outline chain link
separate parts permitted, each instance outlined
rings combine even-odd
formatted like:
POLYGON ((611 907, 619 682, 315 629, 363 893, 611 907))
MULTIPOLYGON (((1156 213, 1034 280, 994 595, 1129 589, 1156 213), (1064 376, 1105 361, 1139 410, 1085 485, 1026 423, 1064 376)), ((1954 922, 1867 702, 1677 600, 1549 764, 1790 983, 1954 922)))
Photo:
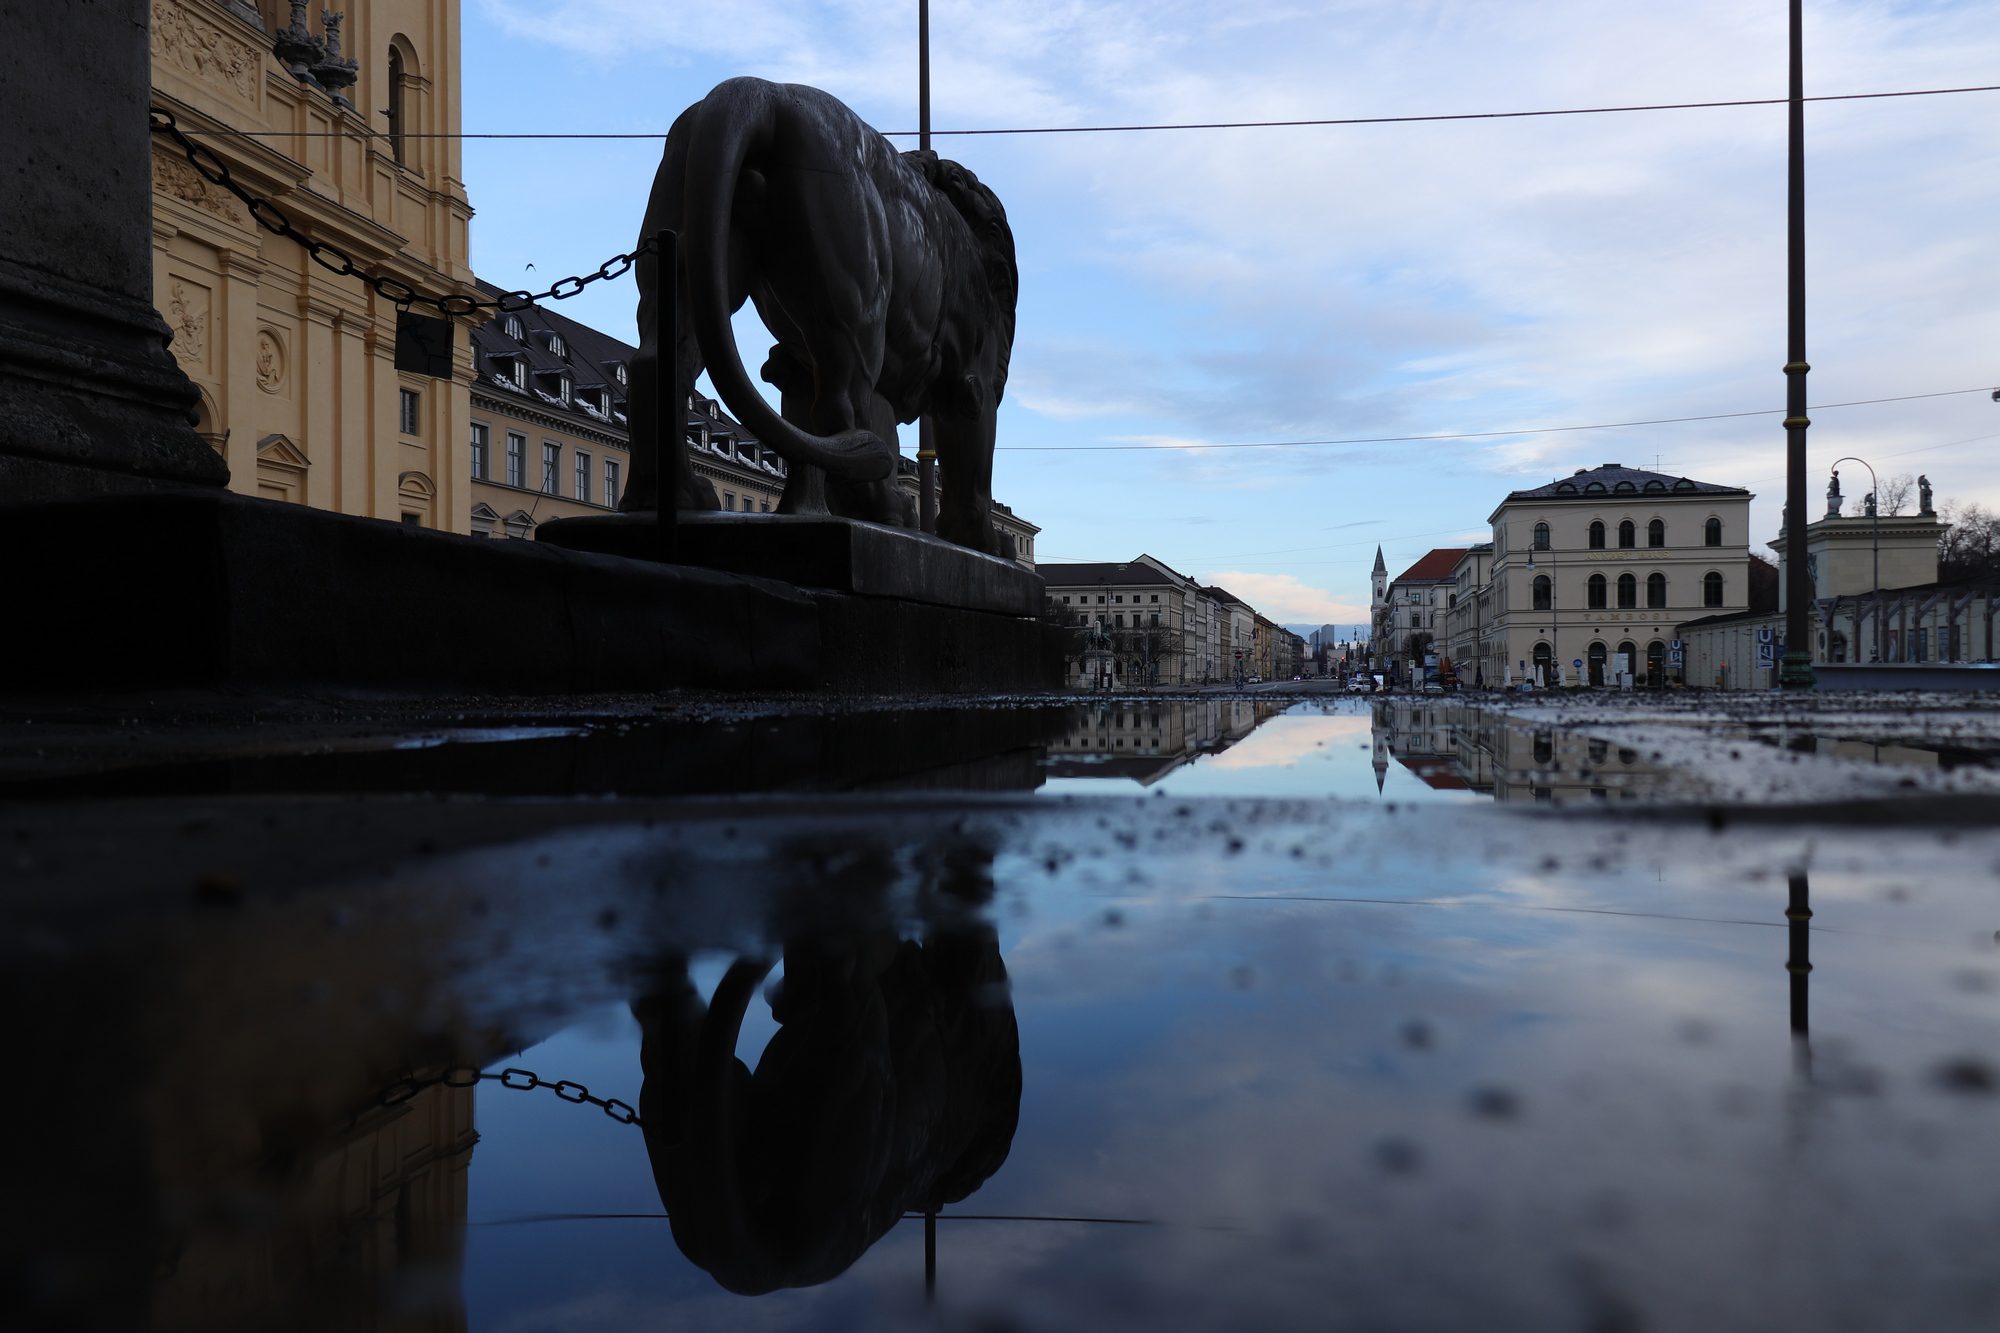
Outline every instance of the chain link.
POLYGON ((149 110, 150 131, 165 135, 177 145, 195 171, 207 181, 228 191, 243 203, 259 226, 299 244, 313 261, 337 276, 356 278, 401 309, 422 305, 447 318, 469 316, 486 310, 514 314, 544 300, 564 300, 580 294, 593 282, 624 276, 640 257, 656 249, 650 237, 630 252, 608 258, 595 272, 559 279, 540 294, 518 289, 487 300, 457 293, 434 297, 420 292, 408 282, 390 275, 371 273, 334 244, 305 235, 277 202, 254 195, 232 177, 228 164, 210 148, 182 132, 172 112, 156 107, 149 110))
MULTIPOLYGON (((473 1066, 449 1066, 438 1075, 430 1078, 402 1077, 385 1086, 376 1097, 376 1108, 387 1109, 402 1105, 431 1087, 470 1088, 485 1080, 516 1091, 550 1090, 561 1100, 572 1104, 597 1106, 609 1119, 621 1124, 643 1126, 636 1109, 621 1099, 595 1096, 584 1084, 570 1080, 548 1081, 532 1071, 512 1066, 498 1072, 484 1072, 473 1066)), ((352 1118, 358 1122, 361 1113, 352 1118)))

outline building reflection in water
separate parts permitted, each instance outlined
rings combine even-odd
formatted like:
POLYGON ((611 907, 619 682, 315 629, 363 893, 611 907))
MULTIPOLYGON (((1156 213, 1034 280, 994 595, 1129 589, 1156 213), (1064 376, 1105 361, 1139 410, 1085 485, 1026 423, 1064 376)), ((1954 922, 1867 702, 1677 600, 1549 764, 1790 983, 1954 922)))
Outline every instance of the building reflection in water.
MULTIPOLYGON (((734 1053, 746 1010, 774 964, 767 958, 739 958, 705 1004, 690 983, 683 958, 661 959, 650 990, 633 1005, 643 1033, 641 1111, 647 1150, 677 1246, 730 1292, 751 1295, 827 1282, 844 1272, 908 1213, 926 1218, 927 1278, 934 1278, 934 1215, 976 1191, 1008 1157, 1019 1116, 1023 1080, 1019 1036, 996 932, 978 911, 992 898, 991 851, 961 844, 943 857, 935 873, 936 910, 919 938, 905 938, 890 924, 797 933, 783 942, 783 976, 770 997, 777 1028, 752 1070, 734 1053)), ((866 848, 849 865, 870 862, 866 848)))
POLYGON ((1453 699, 1417 696, 1376 700, 1372 706, 1373 757, 1379 792, 1393 763, 1401 766, 1434 790, 1472 790, 1502 802, 1530 801, 1548 803, 1635 798, 1658 790, 1670 780, 1668 771, 1635 751, 1577 731, 1557 729, 1453 699))
POLYGON ((1049 743, 1045 772, 1049 778, 1127 779, 1148 787, 1204 755, 1219 754, 1292 705, 1291 701, 1228 699, 1105 702, 1074 708, 1066 732, 1049 743))

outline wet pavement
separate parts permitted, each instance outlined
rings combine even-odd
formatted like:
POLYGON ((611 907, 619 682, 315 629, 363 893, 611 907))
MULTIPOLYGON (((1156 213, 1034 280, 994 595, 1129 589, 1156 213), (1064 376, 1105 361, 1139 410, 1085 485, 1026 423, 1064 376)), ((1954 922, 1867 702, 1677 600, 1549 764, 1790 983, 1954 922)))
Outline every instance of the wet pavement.
POLYGON ((0 720, 0 836, 17 1077, 35 1124, 8 1182, 7 1289, 36 1326, 169 1329, 1002 1328, 1992 1329, 2000 1316, 2000 712, 1956 699, 1503 700, 1205 697, 833 709, 794 701, 609 701, 575 711, 215 710, 197 726, 108 730, 88 717, 0 720))

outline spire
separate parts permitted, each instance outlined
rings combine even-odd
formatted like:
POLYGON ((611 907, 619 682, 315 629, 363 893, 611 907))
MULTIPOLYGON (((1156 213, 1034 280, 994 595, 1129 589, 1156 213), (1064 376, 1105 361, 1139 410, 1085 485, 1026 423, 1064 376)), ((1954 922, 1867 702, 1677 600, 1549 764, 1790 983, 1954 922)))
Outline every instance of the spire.
POLYGON ((1380 573, 1386 573, 1386 567, 1383 555, 1382 548, 1378 545, 1373 568, 1373 572, 1380 573))

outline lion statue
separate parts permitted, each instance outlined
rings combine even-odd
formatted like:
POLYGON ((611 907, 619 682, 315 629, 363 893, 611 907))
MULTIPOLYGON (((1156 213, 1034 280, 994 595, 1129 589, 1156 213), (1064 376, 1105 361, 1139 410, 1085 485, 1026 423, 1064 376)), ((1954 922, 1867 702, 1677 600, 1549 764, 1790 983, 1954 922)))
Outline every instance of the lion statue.
MULTIPOLYGON (((911 506, 895 480, 898 423, 931 420, 942 473, 938 535, 969 548, 1000 554, 990 515, 995 419, 1010 365, 1018 278, 1012 234, 999 200, 965 168, 928 152, 901 153, 836 98, 811 87, 736 77, 719 85, 673 124, 651 193, 642 235, 678 232, 676 380, 688 387, 705 367, 727 409, 791 466, 779 513, 826 513, 911 527, 911 506), (773 411, 746 374, 729 321, 747 298, 776 339, 761 376, 779 389, 781 409, 773 411)), ((643 442, 655 438, 662 383, 656 328, 662 266, 650 252, 638 260, 640 350, 629 369, 629 420, 636 447, 623 510, 654 510, 663 494, 680 508, 718 508, 712 487, 695 477, 683 449, 668 449, 664 478, 643 442)))

